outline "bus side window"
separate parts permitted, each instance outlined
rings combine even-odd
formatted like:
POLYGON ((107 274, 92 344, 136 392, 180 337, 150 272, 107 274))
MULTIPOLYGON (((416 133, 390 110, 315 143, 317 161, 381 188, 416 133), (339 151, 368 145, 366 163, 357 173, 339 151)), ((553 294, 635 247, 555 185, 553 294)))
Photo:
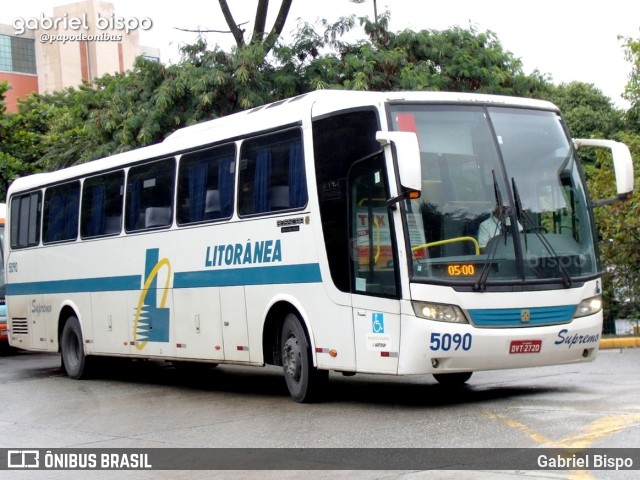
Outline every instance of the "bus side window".
POLYGON ((119 234, 122 227, 122 207, 124 188, 124 171, 117 171, 90 178, 84 181, 83 185, 81 215, 81 238, 89 238, 98 236, 119 234))
POLYGON ((170 226, 172 222, 175 167, 175 158, 170 158, 134 167, 129 170, 126 197, 126 228, 128 232, 151 228, 165 227, 170 226))
POLYGON ((40 231, 40 217, 42 197, 40 192, 33 192, 25 195, 18 196, 11 198, 11 211, 10 242, 12 248, 20 248, 37 245, 39 243, 40 231))
POLYGON ((233 211, 235 165, 235 144, 212 148, 183 155, 180 160, 177 203, 178 207, 177 216, 178 224, 182 225, 206 221, 231 218, 233 211))
POLYGON ((65 241, 76 240, 78 233, 80 189, 80 184, 77 180, 69 183, 47 188, 45 195, 43 221, 43 243, 51 243, 65 241))
POLYGON ((300 129, 296 129, 248 140, 243 143, 241 154, 239 188, 239 206, 240 214, 247 215, 272 212, 282 210, 302 208, 306 206, 308 198, 304 163, 304 155, 300 129))

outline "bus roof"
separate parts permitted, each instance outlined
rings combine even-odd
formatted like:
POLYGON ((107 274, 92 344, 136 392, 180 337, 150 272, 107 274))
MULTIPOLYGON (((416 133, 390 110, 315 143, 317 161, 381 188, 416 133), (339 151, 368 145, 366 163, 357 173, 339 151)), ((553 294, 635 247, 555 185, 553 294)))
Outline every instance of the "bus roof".
POLYGON ((134 162, 170 156, 182 151, 202 147, 229 139, 240 138, 254 133, 297 123, 334 112, 352 108, 381 105, 387 102, 432 102, 489 104, 550 110, 557 110, 556 106, 546 101, 515 97, 480 94, 448 92, 365 92, 342 90, 319 90, 201 123, 180 129, 167 136, 163 142, 121 153, 53 172, 36 174, 14 180, 10 187, 7 197, 14 191, 28 190, 44 185, 124 166, 134 162))

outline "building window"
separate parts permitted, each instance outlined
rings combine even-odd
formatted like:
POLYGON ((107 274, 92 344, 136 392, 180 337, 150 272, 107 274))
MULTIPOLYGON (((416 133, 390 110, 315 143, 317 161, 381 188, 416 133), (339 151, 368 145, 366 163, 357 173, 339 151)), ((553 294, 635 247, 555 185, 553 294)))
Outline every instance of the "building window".
POLYGON ((11 44, 11 37, 4 35, 0 35, 0 70, 5 71, 13 71, 12 65, 11 44))
POLYGON ((4 35, 0 35, 0 70, 21 73, 36 74, 35 41, 31 39, 4 35))

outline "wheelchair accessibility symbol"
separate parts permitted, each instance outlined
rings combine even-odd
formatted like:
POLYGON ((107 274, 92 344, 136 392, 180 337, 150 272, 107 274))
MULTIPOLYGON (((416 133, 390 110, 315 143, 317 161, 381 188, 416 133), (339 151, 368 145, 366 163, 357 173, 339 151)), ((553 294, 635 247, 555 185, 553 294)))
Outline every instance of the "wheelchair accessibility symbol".
POLYGON ((384 333, 384 317, 382 313, 373 313, 372 316, 372 329, 373 333, 384 333))

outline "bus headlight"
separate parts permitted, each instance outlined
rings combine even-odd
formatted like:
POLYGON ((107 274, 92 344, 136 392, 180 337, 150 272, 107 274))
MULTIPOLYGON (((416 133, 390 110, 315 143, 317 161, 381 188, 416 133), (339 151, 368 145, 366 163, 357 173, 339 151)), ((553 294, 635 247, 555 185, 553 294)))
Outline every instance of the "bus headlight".
POLYGON ((577 307, 573 318, 577 318, 598 313, 602 308, 603 303, 601 294, 593 297, 583 300, 577 307))
POLYGON ((454 305, 441 304, 413 301, 412 304, 416 316, 430 320, 453 323, 468 323, 468 320, 460 308, 454 305))

